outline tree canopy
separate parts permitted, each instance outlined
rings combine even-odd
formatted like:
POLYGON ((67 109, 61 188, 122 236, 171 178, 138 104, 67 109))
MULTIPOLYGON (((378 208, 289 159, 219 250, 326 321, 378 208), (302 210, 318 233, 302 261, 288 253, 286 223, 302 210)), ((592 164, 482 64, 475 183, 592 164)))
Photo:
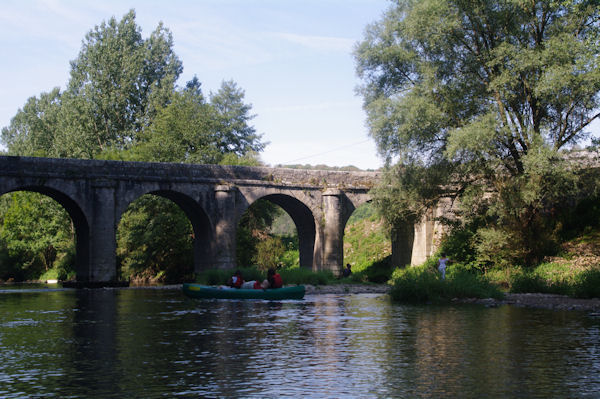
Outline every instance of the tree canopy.
POLYGON ((561 163, 565 160, 559 152, 587 139, 590 123, 600 117, 600 0, 397 0, 381 19, 367 28, 364 40, 355 47, 357 72, 362 81, 359 91, 363 97, 369 130, 390 167, 385 186, 378 187, 376 201, 394 223, 417 219, 440 197, 451 195, 461 198, 464 216, 485 218, 497 232, 502 230, 506 241, 518 241, 521 249, 531 245, 536 231, 540 230, 539 216, 566 197, 575 185, 574 175, 561 163))
POLYGON ((522 157, 533 147, 547 145, 556 150, 586 138, 586 128, 599 114, 600 67, 598 57, 600 47, 599 0, 502 0, 488 1, 436 0, 401 0, 380 21, 368 27, 365 40, 358 45, 355 52, 359 74, 364 83, 361 88, 370 130, 382 153, 389 157, 398 156, 401 162, 419 161, 427 163, 437 162, 443 158, 451 160, 495 160, 513 175, 524 173, 522 157))

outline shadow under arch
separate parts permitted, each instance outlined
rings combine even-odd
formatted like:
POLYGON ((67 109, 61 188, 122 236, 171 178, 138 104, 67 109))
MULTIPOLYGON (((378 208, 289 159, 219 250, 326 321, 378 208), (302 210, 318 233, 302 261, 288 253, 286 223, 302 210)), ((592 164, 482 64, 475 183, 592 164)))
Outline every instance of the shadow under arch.
POLYGON ((77 281, 88 281, 91 274, 91 270, 89 270, 90 260, 90 229, 88 220, 78 203, 66 194, 58 190, 46 186, 26 185, 13 188, 0 194, 1 195, 19 191, 34 192, 50 197, 60 204, 66 211, 72 220, 75 233, 75 269, 77 281))
POLYGON ((257 199, 266 200, 281 207, 291 218, 295 224, 298 235, 299 253, 299 263, 301 267, 312 269, 313 265, 316 236, 316 228, 314 216, 310 208, 299 200, 291 196, 283 194, 270 194, 257 199))
POLYGON ((156 190, 147 192, 146 194, 155 195, 170 200, 180 207, 191 223, 194 236, 193 246, 194 250, 193 256, 194 268, 194 272, 197 273, 211 267, 213 263, 214 252, 213 229, 211 221, 207 214, 197 201, 185 194, 179 192, 168 190, 156 190))

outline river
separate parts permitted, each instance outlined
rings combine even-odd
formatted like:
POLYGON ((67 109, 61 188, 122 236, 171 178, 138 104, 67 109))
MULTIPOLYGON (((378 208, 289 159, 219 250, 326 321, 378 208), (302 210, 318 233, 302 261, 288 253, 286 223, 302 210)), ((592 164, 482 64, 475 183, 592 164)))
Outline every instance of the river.
POLYGON ((191 300, 175 289, 98 289, 94 290, 4 289, 0 289, 0 398, 91 398, 225 397, 408 398, 600 398, 600 314, 572 311, 556 311, 505 306, 489 308, 478 305, 419 306, 395 304, 385 294, 307 295, 303 301, 276 301, 191 300))

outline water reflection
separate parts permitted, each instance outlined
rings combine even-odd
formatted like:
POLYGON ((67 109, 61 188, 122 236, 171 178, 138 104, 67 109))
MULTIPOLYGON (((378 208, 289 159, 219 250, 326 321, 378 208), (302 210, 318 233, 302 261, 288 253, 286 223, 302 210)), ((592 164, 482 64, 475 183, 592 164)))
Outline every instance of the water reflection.
POLYGON ((72 290, 52 292, 22 292, 0 293, 0 397, 157 397, 165 395, 233 397, 415 397, 421 398, 540 397, 593 397, 600 389, 600 351, 599 345, 600 317, 576 312, 560 312, 503 307, 492 309, 474 306, 446 307, 393 305, 385 295, 309 296, 303 301, 201 301, 184 298, 178 290, 72 290))

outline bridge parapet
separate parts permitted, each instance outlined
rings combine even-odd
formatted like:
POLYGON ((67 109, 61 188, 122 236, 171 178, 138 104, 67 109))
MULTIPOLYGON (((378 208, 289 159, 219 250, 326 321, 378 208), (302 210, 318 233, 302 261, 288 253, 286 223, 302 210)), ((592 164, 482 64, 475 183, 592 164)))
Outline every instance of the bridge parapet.
POLYGON ((136 162, 26 157, 0 156, 0 175, 5 176, 31 176, 53 178, 57 177, 62 178, 108 179, 138 181, 151 181, 155 180, 176 182, 212 184, 227 183, 237 185, 274 185, 316 189, 341 188, 367 191, 373 187, 381 177, 381 172, 328 171, 280 168, 217 165, 136 162))

